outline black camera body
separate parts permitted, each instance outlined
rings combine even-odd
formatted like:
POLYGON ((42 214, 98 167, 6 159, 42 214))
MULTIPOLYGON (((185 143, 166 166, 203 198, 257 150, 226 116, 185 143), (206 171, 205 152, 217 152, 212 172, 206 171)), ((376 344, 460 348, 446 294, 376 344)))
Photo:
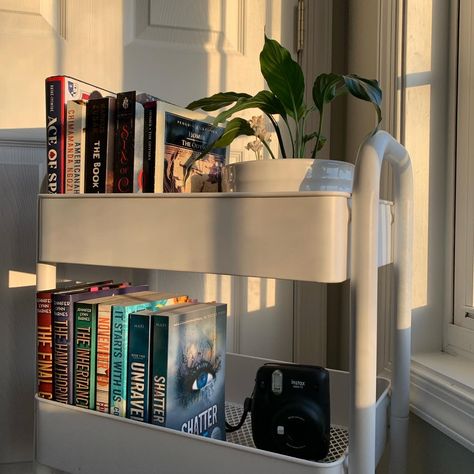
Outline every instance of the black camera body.
POLYGON ((317 366, 268 363, 258 369, 256 376, 256 381, 251 410, 253 439, 257 448, 278 453, 311 460, 319 460, 327 456, 329 450, 330 436, 330 415, 329 372, 325 369, 317 366))

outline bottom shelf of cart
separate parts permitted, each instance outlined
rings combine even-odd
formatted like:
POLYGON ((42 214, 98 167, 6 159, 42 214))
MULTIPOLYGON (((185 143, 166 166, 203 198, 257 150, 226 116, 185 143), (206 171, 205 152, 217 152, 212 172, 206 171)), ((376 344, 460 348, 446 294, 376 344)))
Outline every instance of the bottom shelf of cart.
MULTIPOLYGON (((345 473, 347 469, 347 453, 349 410, 349 373, 330 370, 331 396, 331 448, 328 457, 318 462, 303 460, 260 450, 253 446, 250 421, 248 420, 241 430, 228 436, 226 442, 197 436, 55 402, 36 397, 36 462, 71 473, 136 473, 140 472, 173 473, 197 472, 239 474, 243 472, 269 472, 290 474, 317 473, 345 473)), ((240 416, 242 402, 252 391, 256 371, 266 360, 232 354, 228 354, 226 364, 226 417, 233 425, 240 416)), ((377 379, 377 394, 376 463, 381 458, 386 440, 389 382, 385 379, 377 379)))

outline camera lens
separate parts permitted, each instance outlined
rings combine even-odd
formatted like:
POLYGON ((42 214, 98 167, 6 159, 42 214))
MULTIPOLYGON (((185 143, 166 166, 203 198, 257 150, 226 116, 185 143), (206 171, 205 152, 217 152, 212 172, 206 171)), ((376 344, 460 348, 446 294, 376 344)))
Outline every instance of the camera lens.
POLYGON ((310 434, 308 432, 308 425, 303 418, 296 416, 290 416, 287 420, 285 426, 286 444, 293 448, 297 449, 305 447, 307 441, 310 437, 310 434))

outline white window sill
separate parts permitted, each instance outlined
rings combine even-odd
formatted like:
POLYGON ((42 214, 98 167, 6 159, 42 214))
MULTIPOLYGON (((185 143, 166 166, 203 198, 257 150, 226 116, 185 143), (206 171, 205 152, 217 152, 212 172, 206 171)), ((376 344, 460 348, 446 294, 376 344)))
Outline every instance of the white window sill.
POLYGON ((442 352, 433 352, 412 355, 410 398, 410 407, 414 413, 474 453, 474 362, 459 356, 455 356, 442 352))

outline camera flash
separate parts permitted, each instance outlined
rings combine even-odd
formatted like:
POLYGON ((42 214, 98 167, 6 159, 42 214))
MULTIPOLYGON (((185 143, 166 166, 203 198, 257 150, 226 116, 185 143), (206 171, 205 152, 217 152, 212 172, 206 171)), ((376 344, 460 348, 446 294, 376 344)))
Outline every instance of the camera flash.
POLYGON ((277 434, 280 435, 284 435, 285 431, 284 426, 280 426, 282 425, 278 426, 277 427, 277 434))
POLYGON ((275 370, 272 374, 272 392, 277 395, 281 395, 283 388, 283 375, 281 371, 279 370, 275 370))

